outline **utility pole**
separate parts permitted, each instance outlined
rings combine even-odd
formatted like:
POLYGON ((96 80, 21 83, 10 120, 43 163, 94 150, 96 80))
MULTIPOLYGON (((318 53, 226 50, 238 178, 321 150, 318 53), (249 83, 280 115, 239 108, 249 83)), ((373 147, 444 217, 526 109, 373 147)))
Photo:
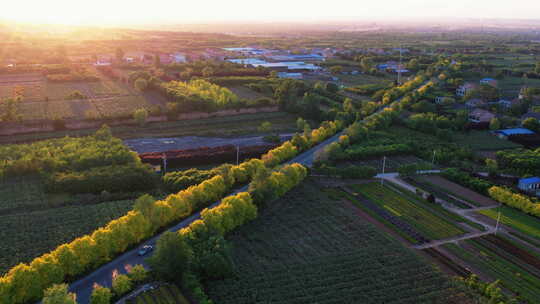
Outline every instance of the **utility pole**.
POLYGON ((496 236, 499 226, 500 218, 501 214, 500 210, 499 210, 496 224, 495 229, 495 234, 496 236))
POLYGON ((236 145, 236 152, 237 150, 236 157, 236 164, 238 167, 239 163, 239 145, 236 145))
POLYGON ((432 166, 434 166, 436 151, 435 149, 433 152, 432 162, 432 166))
MULTIPOLYGON (((385 166, 386 158, 387 157, 383 156, 383 163, 382 172, 383 176, 385 172, 385 166)), ((382 187, 384 183, 384 179, 382 175, 381 177, 381 185, 382 187)))
POLYGON ((399 48, 399 52, 400 56, 398 68, 398 86, 401 85, 401 78, 402 62, 402 46, 400 43, 399 48))

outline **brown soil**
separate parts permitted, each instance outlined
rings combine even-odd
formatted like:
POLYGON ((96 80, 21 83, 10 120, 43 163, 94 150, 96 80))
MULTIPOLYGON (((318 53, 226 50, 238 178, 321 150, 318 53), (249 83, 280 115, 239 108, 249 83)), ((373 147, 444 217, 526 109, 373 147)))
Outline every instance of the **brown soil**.
POLYGON ((419 180, 433 184, 442 188, 461 197, 466 198, 479 204, 482 206, 487 206, 498 205, 498 203, 492 199, 478 193, 448 180, 440 176, 434 175, 430 175, 428 176, 420 176, 419 180))

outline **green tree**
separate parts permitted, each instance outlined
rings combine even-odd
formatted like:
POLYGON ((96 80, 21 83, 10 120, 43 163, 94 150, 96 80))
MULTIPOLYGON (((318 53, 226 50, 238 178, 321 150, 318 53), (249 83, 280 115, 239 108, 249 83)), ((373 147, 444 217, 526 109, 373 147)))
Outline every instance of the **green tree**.
POLYGON ((90 304, 110 304, 112 297, 112 293, 110 289, 102 286, 96 283, 93 287, 93 289, 90 300, 90 304))
POLYGON ((489 126, 490 130, 497 130, 501 128, 501 123, 499 119, 495 117, 491 119, 489 126))
POLYGON ((166 232, 157 240, 156 249, 153 255, 148 260, 148 262, 158 277, 159 277, 167 281, 171 281, 180 280, 187 269, 190 261, 191 261, 193 254, 192 250, 179 233, 170 232, 166 232))
POLYGON ((132 289, 133 284, 129 276, 122 274, 117 274, 117 273, 113 275, 112 288, 112 289, 117 296, 121 296, 128 292, 132 289))
POLYGON ((143 266, 139 264, 134 266, 130 268, 128 272, 128 276, 132 279, 133 282, 138 283, 144 281, 148 276, 148 272, 143 266))
POLYGON ((330 67, 330 72, 334 74, 338 74, 342 72, 343 71, 343 67, 339 65, 335 65, 335 66, 330 67))
POLYGON ((258 130, 259 132, 268 133, 272 131, 272 124, 270 122, 266 121, 262 123, 261 124, 258 128, 258 130))
POLYGON ((276 71, 271 71, 269 75, 271 79, 272 78, 277 78, 278 76, 278 72, 276 71))
POLYGON ((346 97, 343 103, 343 110, 346 112, 351 113, 355 111, 354 105, 352 99, 346 97))
POLYGON ((522 121, 522 125, 523 127, 531 130, 537 132, 540 130, 540 123, 536 118, 530 117, 522 121))
POLYGON ((134 119, 137 123, 141 127, 145 125, 148 117, 148 112, 146 109, 142 108, 141 109, 137 109, 133 114, 133 117, 134 119))
POLYGON ((297 129, 300 131, 304 131, 306 124, 309 128, 309 123, 305 120, 303 118, 299 117, 296 122, 297 129))
POLYGON ((44 304, 76 304, 76 295, 72 293, 68 293, 68 284, 56 284, 45 290, 44 295, 42 302, 44 304))
POLYGON ((336 84, 332 82, 328 82, 327 84, 326 82, 326 89, 327 91, 333 93, 337 93, 339 89, 339 88, 336 84))
POLYGON ((537 63, 535 68, 535 72, 538 74, 540 74, 540 61, 538 62, 537 63))
POLYGON ((414 58, 412 58, 406 65, 407 68, 411 70, 415 71, 419 69, 419 64, 418 59, 414 58))
POLYGON ((143 91, 147 89, 148 87, 148 81, 146 79, 142 78, 138 78, 135 82, 134 84, 135 88, 139 91, 143 91))
POLYGON ((152 212, 156 201, 155 198, 148 194, 145 194, 136 199, 133 208, 136 211, 138 211, 146 217, 148 218, 151 217, 152 212))

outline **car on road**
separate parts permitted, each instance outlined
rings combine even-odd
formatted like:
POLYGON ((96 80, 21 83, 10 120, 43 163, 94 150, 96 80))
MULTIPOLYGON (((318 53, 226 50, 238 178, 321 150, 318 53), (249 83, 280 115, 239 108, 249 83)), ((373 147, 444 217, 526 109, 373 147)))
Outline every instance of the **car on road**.
POLYGON ((140 256, 143 256, 147 254, 148 253, 153 250, 153 246, 149 245, 144 245, 146 246, 141 247, 138 252, 139 257, 140 256))

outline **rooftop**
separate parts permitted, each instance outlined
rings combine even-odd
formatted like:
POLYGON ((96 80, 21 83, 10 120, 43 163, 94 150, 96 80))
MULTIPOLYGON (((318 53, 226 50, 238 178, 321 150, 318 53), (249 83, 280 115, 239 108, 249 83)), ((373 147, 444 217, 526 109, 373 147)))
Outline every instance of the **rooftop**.
POLYGON ((530 177, 528 178, 523 178, 519 180, 519 183, 532 184, 540 183, 540 177, 530 177))
POLYGON ((496 133, 502 134, 506 136, 522 134, 534 134, 534 132, 528 129, 524 128, 511 128, 513 129, 509 129, 497 130, 496 133))

